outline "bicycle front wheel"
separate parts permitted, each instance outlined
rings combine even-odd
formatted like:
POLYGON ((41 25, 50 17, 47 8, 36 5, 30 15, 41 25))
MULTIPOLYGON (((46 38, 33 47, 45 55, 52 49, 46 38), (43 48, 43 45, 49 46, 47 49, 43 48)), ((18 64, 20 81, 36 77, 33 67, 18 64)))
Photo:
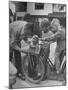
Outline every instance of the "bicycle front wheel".
POLYGON ((40 55, 39 60, 38 59, 35 55, 30 56, 32 55, 27 55, 23 61, 22 65, 22 69, 24 73, 26 79, 31 82, 34 83, 38 83, 43 79, 45 71, 44 62, 43 64, 43 59, 40 55))

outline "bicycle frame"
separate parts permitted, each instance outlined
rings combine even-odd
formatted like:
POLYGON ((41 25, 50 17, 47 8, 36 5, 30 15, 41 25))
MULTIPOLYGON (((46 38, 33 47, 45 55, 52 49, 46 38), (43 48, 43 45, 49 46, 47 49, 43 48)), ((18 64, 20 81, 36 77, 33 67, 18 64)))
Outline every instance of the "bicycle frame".
MULTIPOLYGON (((53 71, 55 72, 55 67, 51 61, 49 57, 47 57, 48 56, 44 54, 45 59, 46 58, 47 62, 53 71)), ((43 51, 44 51, 44 50, 43 49, 43 51)))
MULTIPOLYGON (((56 72, 55 66, 54 65, 50 59, 49 56, 48 58, 46 54, 45 56, 45 51, 43 49, 44 53, 44 57, 46 58, 47 62, 53 71, 56 72)), ((24 49, 22 52, 27 54, 36 55, 38 55, 36 53, 28 51, 24 51, 24 49)), ((63 65, 65 61, 63 61, 60 68, 62 69, 63 65)), ((48 42, 50 44, 53 42, 48 42)), ((43 43, 39 44, 37 45, 43 45, 41 44, 43 43)))

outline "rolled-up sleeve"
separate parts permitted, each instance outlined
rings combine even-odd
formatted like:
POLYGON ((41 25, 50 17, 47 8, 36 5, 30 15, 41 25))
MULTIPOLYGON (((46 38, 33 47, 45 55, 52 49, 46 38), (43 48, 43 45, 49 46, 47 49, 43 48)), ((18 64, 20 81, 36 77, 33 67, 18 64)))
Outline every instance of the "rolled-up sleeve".
POLYGON ((9 43, 11 47, 13 42, 14 42, 14 37, 15 39, 14 35, 14 31, 11 24, 9 26, 9 43))
POLYGON ((51 36, 46 38, 44 39, 48 41, 53 41, 54 42, 61 37, 62 32, 60 31, 57 32, 51 36))

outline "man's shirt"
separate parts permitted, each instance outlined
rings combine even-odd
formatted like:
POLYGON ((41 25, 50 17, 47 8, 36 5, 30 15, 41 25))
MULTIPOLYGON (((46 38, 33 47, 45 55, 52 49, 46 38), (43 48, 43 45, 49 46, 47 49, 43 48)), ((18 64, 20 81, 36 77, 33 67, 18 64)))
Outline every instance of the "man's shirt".
POLYGON ((19 41, 19 36, 24 34, 24 26, 28 23, 25 21, 14 21, 16 22, 12 22, 9 26, 9 34, 10 44, 11 46, 14 42, 18 43, 19 42, 18 39, 19 41))
POLYGON ((56 52, 57 50, 58 52, 65 49, 66 47, 66 35, 65 28, 60 28, 56 33, 46 39, 49 41, 57 42, 56 52))
POLYGON ((50 31, 46 33, 45 34, 43 30, 42 33, 42 38, 49 37, 53 35, 54 34, 50 31))

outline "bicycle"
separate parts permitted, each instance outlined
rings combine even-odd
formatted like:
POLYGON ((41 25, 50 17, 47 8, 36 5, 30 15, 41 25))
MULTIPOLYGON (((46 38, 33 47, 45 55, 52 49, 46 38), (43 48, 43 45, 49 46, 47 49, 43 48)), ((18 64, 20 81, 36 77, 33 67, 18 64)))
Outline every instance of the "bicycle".
POLYGON ((47 67, 47 60, 46 59, 48 58, 45 58, 45 53, 48 57, 49 55, 49 47, 50 47, 49 43, 45 43, 47 44, 39 44, 40 46, 40 50, 39 54, 33 53, 29 51, 23 51, 21 52, 26 53, 26 55, 24 59, 21 61, 23 61, 22 64, 22 72, 24 72, 25 78, 29 81, 33 83, 40 83, 41 80, 44 80, 42 79, 46 77, 47 67), (46 52, 44 52, 44 49, 46 49, 46 52))
MULTIPOLYGON (((37 54, 33 52, 32 53, 29 49, 28 51, 26 50, 22 50, 21 52, 26 54, 26 55, 22 61, 23 61, 22 64, 22 71, 24 74, 26 79, 32 83, 40 83, 40 81, 41 81, 45 78, 46 78, 47 69, 47 65, 49 65, 51 69, 55 74, 56 72, 56 70, 54 65, 51 61, 49 57, 50 43, 48 42, 44 42, 43 44, 39 44, 40 46, 40 50, 39 54, 37 54)), ((60 71, 63 71, 65 80, 66 80, 66 60, 63 60, 64 56, 66 56, 66 54, 64 54, 64 50, 62 56, 61 54, 62 60, 60 67, 61 67, 60 71)))

